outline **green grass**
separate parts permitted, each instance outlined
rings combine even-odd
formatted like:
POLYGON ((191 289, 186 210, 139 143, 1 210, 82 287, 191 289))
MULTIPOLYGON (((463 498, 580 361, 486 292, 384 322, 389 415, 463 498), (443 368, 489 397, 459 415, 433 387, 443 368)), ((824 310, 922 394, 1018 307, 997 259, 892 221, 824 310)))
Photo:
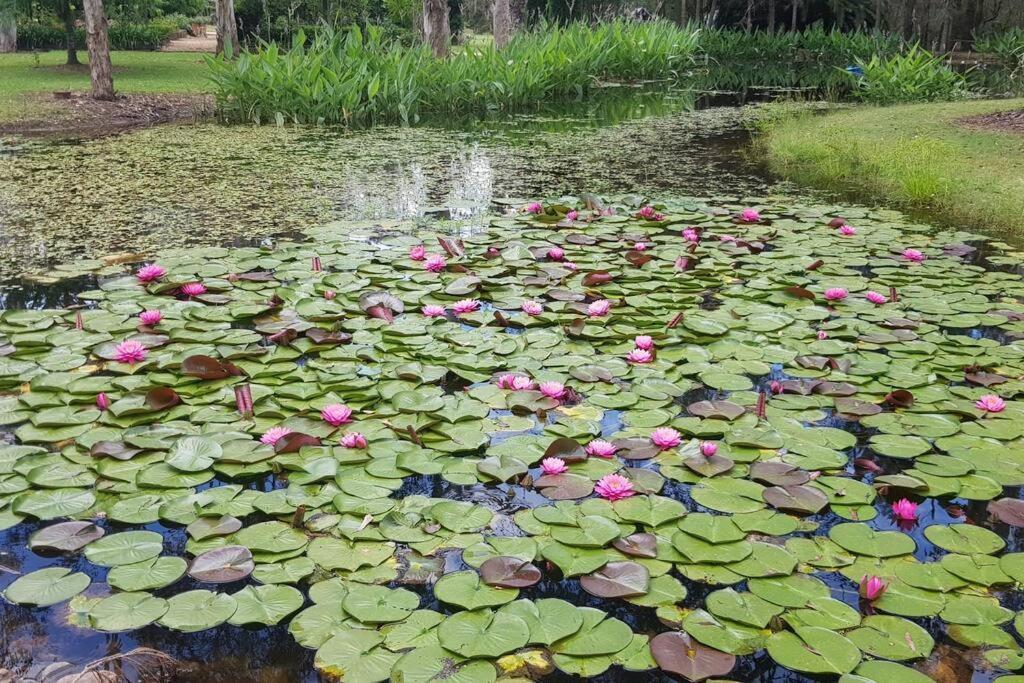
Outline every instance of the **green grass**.
MULTIPOLYGON (((43 98, 26 98, 25 95, 48 94, 54 91, 87 91, 90 85, 87 66, 71 68, 64 66, 65 54, 62 50, 49 52, 4 54, 0 55, 0 122, 44 116, 54 108, 43 98)), ((204 92, 210 90, 209 72, 202 55, 193 53, 133 52, 117 51, 112 53, 115 89, 119 92, 174 92, 181 93, 204 92)), ((83 61, 88 58, 84 50, 78 56, 83 61)))
POLYGON ((765 131, 758 144, 773 170, 794 182, 840 192, 862 199, 877 200, 921 211, 935 219, 967 227, 1010 232, 1019 236, 1024 228, 1024 135, 967 128, 956 122, 959 118, 1024 107, 1024 99, 922 104, 887 107, 860 107, 818 115, 806 112, 767 118, 762 125, 765 131))

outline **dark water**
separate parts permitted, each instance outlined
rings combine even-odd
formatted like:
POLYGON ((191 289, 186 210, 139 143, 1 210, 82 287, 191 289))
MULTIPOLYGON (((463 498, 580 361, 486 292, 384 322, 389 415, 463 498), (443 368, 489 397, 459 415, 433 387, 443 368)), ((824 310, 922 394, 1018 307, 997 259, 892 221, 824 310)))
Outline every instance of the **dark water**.
MULTIPOLYGON (((76 293, 95 286, 95 277, 83 274, 51 285, 13 280, 21 264, 43 271, 81 255, 90 259, 112 251, 135 251, 193 244, 249 244, 320 219, 418 220, 431 213, 470 220, 486 211, 494 197, 548 195, 561 192, 644 192, 661 196, 738 197, 767 193, 776 182, 747 150, 750 137, 739 105, 803 86, 789 81, 767 90, 724 94, 621 91, 565 111, 483 121, 448 121, 417 129, 380 129, 356 134, 323 129, 225 128, 210 125, 174 126, 65 145, 49 142, 15 143, 0 160, 0 242, 6 259, 0 309, 62 307, 77 304, 76 293), (71 175, 88 177, 85 187, 67 182, 71 175), (97 193, 89 203, 75 199, 92 188, 97 193)), ((125 634, 105 634, 69 625, 69 607, 29 608, 0 602, 0 667, 27 675, 52 662, 70 662, 77 668, 97 659, 141 647, 155 648, 180 662, 176 667, 142 670, 128 663, 122 672, 128 680, 279 683, 320 680, 313 668, 313 651, 299 647, 283 625, 255 630, 227 625, 192 635, 153 626, 125 634)), ((87 563, 81 555, 43 557, 26 549, 27 537, 42 524, 25 523, 0 533, 0 590, 22 573, 54 564, 86 572, 95 580, 86 595, 102 595, 107 569, 87 563)), ((506 514, 549 501, 519 489, 510 497, 507 487, 455 487, 436 477, 411 477, 396 495, 419 494, 478 502, 506 514)), ((649 609, 589 596, 575 580, 547 580, 523 592, 523 598, 560 597, 578 605, 600 606, 641 634, 666 631, 649 609)), ((920 521, 912 533, 921 560, 940 554, 921 532, 929 523, 987 523, 983 502, 928 500, 919 509, 920 521)), ((781 668, 763 652, 740 660, 730 678, 740 681, 791 682, 815 680, 781 668)), ((963 649, 949 644, 938 621, 917 620, 936 636, 936 658, 957 659, 963 649)), ((151 524, 165 538, 165 554, 184 555, 185 529, 151 524)), ((596 681, 670 681, 661 672, 631 673, 614 668, 596 681)), ((858 434, 850 459, 860 456, 872 432, 833 416, 826 424, 858 434)), ((833 597, 857 605, 858 597, 838 575, 817 574, 833 587, 833 597)), ((663 494, 683 500, 692 511, 705 511, 689 497, 688 488, 669 481, 663 494)), ((994 529, 1007 541, 1007 552, 1023 550, 1019 530, 1001 526, 994 529)), ((697 605, 712 588, 683 579, 690 595, 685 604, 697 605)), ((890 501, 878 499, 876 528, 897 528, 887 516, 890 501)), ((422 607, 450 613, 426 588, 409 586, 423 596, 422 607)), ((200 586, 187 577, 172 587, 153 592, 161 598, 200 586)), ((954 681, 990 680, 964 663, 954 681)), ((1002 603, 1017 610, 1024 601, 1019 594, 1005 594, 1002 603)), ((899 472, 906 463, 879 459, 884 472, 899 472)), ((728 396, 728 392, 685 396, 685 402, 728 396)), ((273 488, 284 483, 272 476, 249 487, 273 488)), ((821 533, 841 519, 817 515, 821 533)), ((462 567, 457 551, 447 558, 449 570, 462 567)), ((779 370, 758 380, 759 385, 785 377, 779 370)), ((572 678, 555 672, 544 680, 566 682, 572 678)), ((607 432, 615 432, 615 413, 609 410, 607 432)), ((255 514, 244 520, 247 526, 263 519, 255 514)), ((75 275, 74 263, 59 272, 75 275)), ((231 593, 245 584, 222 586, 231 593)), ((124 526, 105 522, 111 532, 124 526)))

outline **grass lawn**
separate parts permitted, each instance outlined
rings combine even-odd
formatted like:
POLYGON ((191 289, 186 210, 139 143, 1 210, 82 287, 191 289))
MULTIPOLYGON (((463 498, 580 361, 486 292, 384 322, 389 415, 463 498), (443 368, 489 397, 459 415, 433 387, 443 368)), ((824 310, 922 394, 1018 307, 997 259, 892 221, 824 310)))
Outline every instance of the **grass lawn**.
MULTIPOLYGON (((62 50, 37 53, 24 52, 0 55, 0 122, 44 116, 51 107, 44 97, 25 97, 25 95, 44 94, 63 90, 86 91, 90 86, 88 66, 70 67, 64 66, 66 55, 62 50)), ((202 92, 208 89, 207 71, 202 54, 177 52, 152 52, 116 51, 111 53, 114 75, 115 90, 119 92, 166 92, 187 93, 202 92)), ((79 60, 87 60, 87 52, 79 51, 79 60)))
POLYGON ((1023 233, 1024 221, 1024 135, 962 127, 956 119, 1004 110, 1024 108, 1024 99, 854 108, 820 115, 804 114, 779 117, 766 123, 760 145, 774 171, 796 182, 916 209, 923 209, 932 216, 965 226, 1023 233))

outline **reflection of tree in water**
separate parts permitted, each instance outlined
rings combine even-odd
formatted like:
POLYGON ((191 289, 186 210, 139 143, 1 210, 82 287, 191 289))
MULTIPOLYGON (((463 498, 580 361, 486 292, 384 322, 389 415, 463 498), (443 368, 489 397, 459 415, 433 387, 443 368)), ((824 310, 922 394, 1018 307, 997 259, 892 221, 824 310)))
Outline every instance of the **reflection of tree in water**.
POLYGON ((313 668, 314 651, 303 648, 291 636, 284 625, 254 629, 224 625, 194 634, 181 634, 153 625, 133 634, 138 644, 160 650, 180 661, 183 665, 173 679, 185 683, 286 683, 320 680, 313 668))

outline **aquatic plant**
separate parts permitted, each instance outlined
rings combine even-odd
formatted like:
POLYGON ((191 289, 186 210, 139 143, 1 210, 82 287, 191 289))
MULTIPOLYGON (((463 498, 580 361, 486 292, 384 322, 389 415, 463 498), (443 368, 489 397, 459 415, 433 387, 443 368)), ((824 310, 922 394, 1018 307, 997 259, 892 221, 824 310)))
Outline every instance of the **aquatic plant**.
POLYGON ((964 75, 955 71, 941 58, 915 45, 908 51, 887 58, 875 55, 868 59, 858 59, 857 63, 863 75, 856 76, 855 97, 871 104, 887 104, 952 100, 965 97, 967 93, 967 81, 964 75))
POLYGON ((165 276, 145 283, 126 270, 79 294, 87 309, 3 310, 2 414, 15 442, 1 446, 0 522, 9 540, 39 552, 33 571, 1 578, 9 602, 44 608, 73 599, 81 626, 112 633, 148 628, 193 632, 225 625, 254 628, 284 624, 324 674, 369 681, 458 675, 462 680, 491 681, 521 660, 581 677, 659 669, 697 678, 749 675, 752 654, 808 675, 917 678, 913 665, 935 652, 935 637, 915 620, 940 624, 948 647, 1012 648, 1013 585, 1024 580, 1024 554, 1007 545, 1008 527, 1024 527, 1024 504, 1005 488, 1024 485, 1024 402, 1023 284, 1006 245, 980 245, 976 236, 904 222, 892 213, 845 212, 860 228, 858 240, 840 236, 830 212, 762 203, 759 223, 736 223, 741 207, 659 202, 660 223, 636 217, 641 198, 584 197, 542 203, 543 212, 496 215, 477 234, 353 237, 347 224, 324 227, 313 242, 211 250, 191 248, 160 254, 165 276), (448 270, 430 274, 406 254, 429 241, 450 254, 448 270), (173 547, 151 528, 156 524, 184 526, 187 542, 173 547), (543 256, 554 245, 572 245, 576 272, 543 256), (115 348, 128 340, 147 350, 140 363, 121 363, 115 348), (589 594, 587 608, 545 594, 553 586, 589 594), (424 317, 423 307, 453 308, 458 301, 475 302, 457 317, 424 317), (160 331, 139 327, 139 312, 161 310, 160 331), (616 301, 612 318, 591 318, 590 302, 616 301), (891 293, 885 306, 873 306, 861 294, 886 287, 891 293), (822 294, 833 287, 851 294, 839 305, 827 306, 822 294), (600 211, 583 225, 564 217, 600 204, 600 211), (647 345, 652 361, 630 364, 623 356, 647 345), (201 281, 207 291, 183 299, 181 284, 201 281), (542 317, 521 312, 522 301, 544 302, 542 317), (900 256, 908 248, 930 255, 913 265, 900 256), (680 234, 685 224, 707 238, 691 243, 680 234), (621 249, 641 239, 652 247, 643 253, 621 249), (695 261, 687 271, 673 265, 682 253, 695 261))
POLYGON ((255 52, 244 52, 237 60, 209 59, 219 115, 228 121, 324 123, 363 125, 386 122, 412 123, 428 112, 454 112, 513 111, 535 108, 554 101, 580 99, 603 81, 635 81, 678 78, 684 68, 690 64, 698 42, 698 31, 662 21, 641 23, 619 20, 595 24, 544 24, 518 33, 502 51, 489 44, 468 46, 447 60, 435 60, 424 45, 409 47, 388 39, 379 27, 319 31, 311 40, 300 31, 289 50, 274 43, 262 44, 255 52))

